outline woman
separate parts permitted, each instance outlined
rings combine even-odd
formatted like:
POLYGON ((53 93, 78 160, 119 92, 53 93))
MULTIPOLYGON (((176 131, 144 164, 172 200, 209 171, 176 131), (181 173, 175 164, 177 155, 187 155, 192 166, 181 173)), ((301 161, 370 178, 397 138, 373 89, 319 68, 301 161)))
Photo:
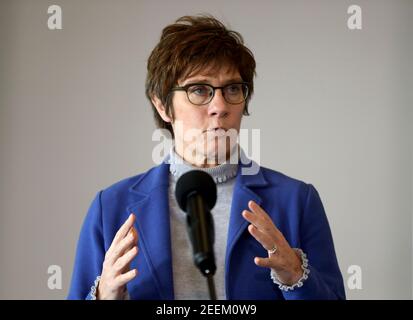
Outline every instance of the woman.
POLYGON ((178 207, 174 195, 176 181, 185 172, 196 169, 208 172, 217 184, 218 194, 217 204, 212 211, 215 225, 215 252, 217 268, 215 278, 218 299, 345 299, 342 277, 338 266, 329 225, 318 193, 312 185, 293 179, 273 170, 261 167, 253 174, 242 174, 247 163, 240 161, 239 148, 227 133, 239 133, 243 115, 248 115, 248 105, 254 89, 255 61, 251 51, 244 46, 241 34, 227 29, 222 23, 210 16, 185 16, 165 28, 160 40, 148 59, 146 93, 152 105, 157 126, 169 131, 174 139, 174 146, 164 162, 144 173, 121 181, 99 192, 90 207, 80 234, 69 299, 208 299, 208 292, 205 280, 193 264, 191 246, 185 228, 185 214, 178 207))

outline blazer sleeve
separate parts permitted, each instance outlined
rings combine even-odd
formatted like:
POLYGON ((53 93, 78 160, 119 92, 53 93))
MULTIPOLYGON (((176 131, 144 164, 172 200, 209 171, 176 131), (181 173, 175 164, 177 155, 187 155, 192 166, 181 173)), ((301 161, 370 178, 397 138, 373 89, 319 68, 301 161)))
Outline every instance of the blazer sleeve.
POLYGON ((100 275, 105 254, 102 221, 102 205, 101 203, 102 191, 99 191, 90 206, 82 226, 77 246, 71 284, 67 299, 80 300, 87 299, 91 299, 91 288, 94 284, 95 279, 100 275))
POLYGON ((310 272, 307 279, 303 282, 303 286, 287 292, 283 291, 284 298, 290 300, 298 299, 315 300, 345 299, 345 293, 343 279, 339 267, 335 252, 332 235, 322 202, 316 189, 309 183, 303 214, 300 225, 300 240, 301 248, 307 255, 310 272))

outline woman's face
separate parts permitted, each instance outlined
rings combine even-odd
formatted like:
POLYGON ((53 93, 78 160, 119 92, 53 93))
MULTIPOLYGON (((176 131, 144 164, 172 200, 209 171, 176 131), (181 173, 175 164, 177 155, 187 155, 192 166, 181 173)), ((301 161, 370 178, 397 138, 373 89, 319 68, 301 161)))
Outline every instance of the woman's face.
MULTIPOLYGON (((233 104, 226 102, 220 89, 217 89, 213 98, 208 104, 202 105, 195 105, 190 102, 185 91, 175 91, 173 98, 174 121, 172 122, 175 138, 175 151, 186 160, 196 165, 205 167, 217 165, 227 159, 232 149, 231 148, 236 146, 236 136, 239 132, 245 103, 233 104)), ((193 83, 203 83, 218 87, 243 81, 238 71, 231 68, 216 68, 216 70, 207 70, 178 81, 178 86, 184 86, 193 83)))

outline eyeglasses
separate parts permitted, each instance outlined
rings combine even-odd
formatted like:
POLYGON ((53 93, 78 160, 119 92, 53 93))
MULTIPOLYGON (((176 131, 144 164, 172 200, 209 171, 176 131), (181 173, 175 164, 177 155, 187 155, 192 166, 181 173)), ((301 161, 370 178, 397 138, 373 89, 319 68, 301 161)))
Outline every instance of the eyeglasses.
POLYGON ((233 83, 223 86, 219 87, 215 87, 211 85, 207 84, 195 83, 189 84, 182 87, 175 87, 170 90, 173 91, 185 91, 190 102, 195 105, 203 105, 207 104, 212 101, 215 94, 216 89, 220 89, 226 102, 230 104, 239 104, 243 102, 247 99, 249 92, 249 83, 245 82, 238 83, 233 83))

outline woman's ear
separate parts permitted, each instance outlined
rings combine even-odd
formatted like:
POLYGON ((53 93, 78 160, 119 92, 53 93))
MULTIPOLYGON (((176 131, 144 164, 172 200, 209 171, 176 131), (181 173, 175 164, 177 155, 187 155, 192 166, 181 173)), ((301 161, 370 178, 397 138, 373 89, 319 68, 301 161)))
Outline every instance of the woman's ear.
POLYGON ((172 120, 168 114, 167 115, 166 110, 160 99, 154 95, 155 96, 152 96, 151 100, 157 111, 163 120, 170 123, 172 122, 172 120))

